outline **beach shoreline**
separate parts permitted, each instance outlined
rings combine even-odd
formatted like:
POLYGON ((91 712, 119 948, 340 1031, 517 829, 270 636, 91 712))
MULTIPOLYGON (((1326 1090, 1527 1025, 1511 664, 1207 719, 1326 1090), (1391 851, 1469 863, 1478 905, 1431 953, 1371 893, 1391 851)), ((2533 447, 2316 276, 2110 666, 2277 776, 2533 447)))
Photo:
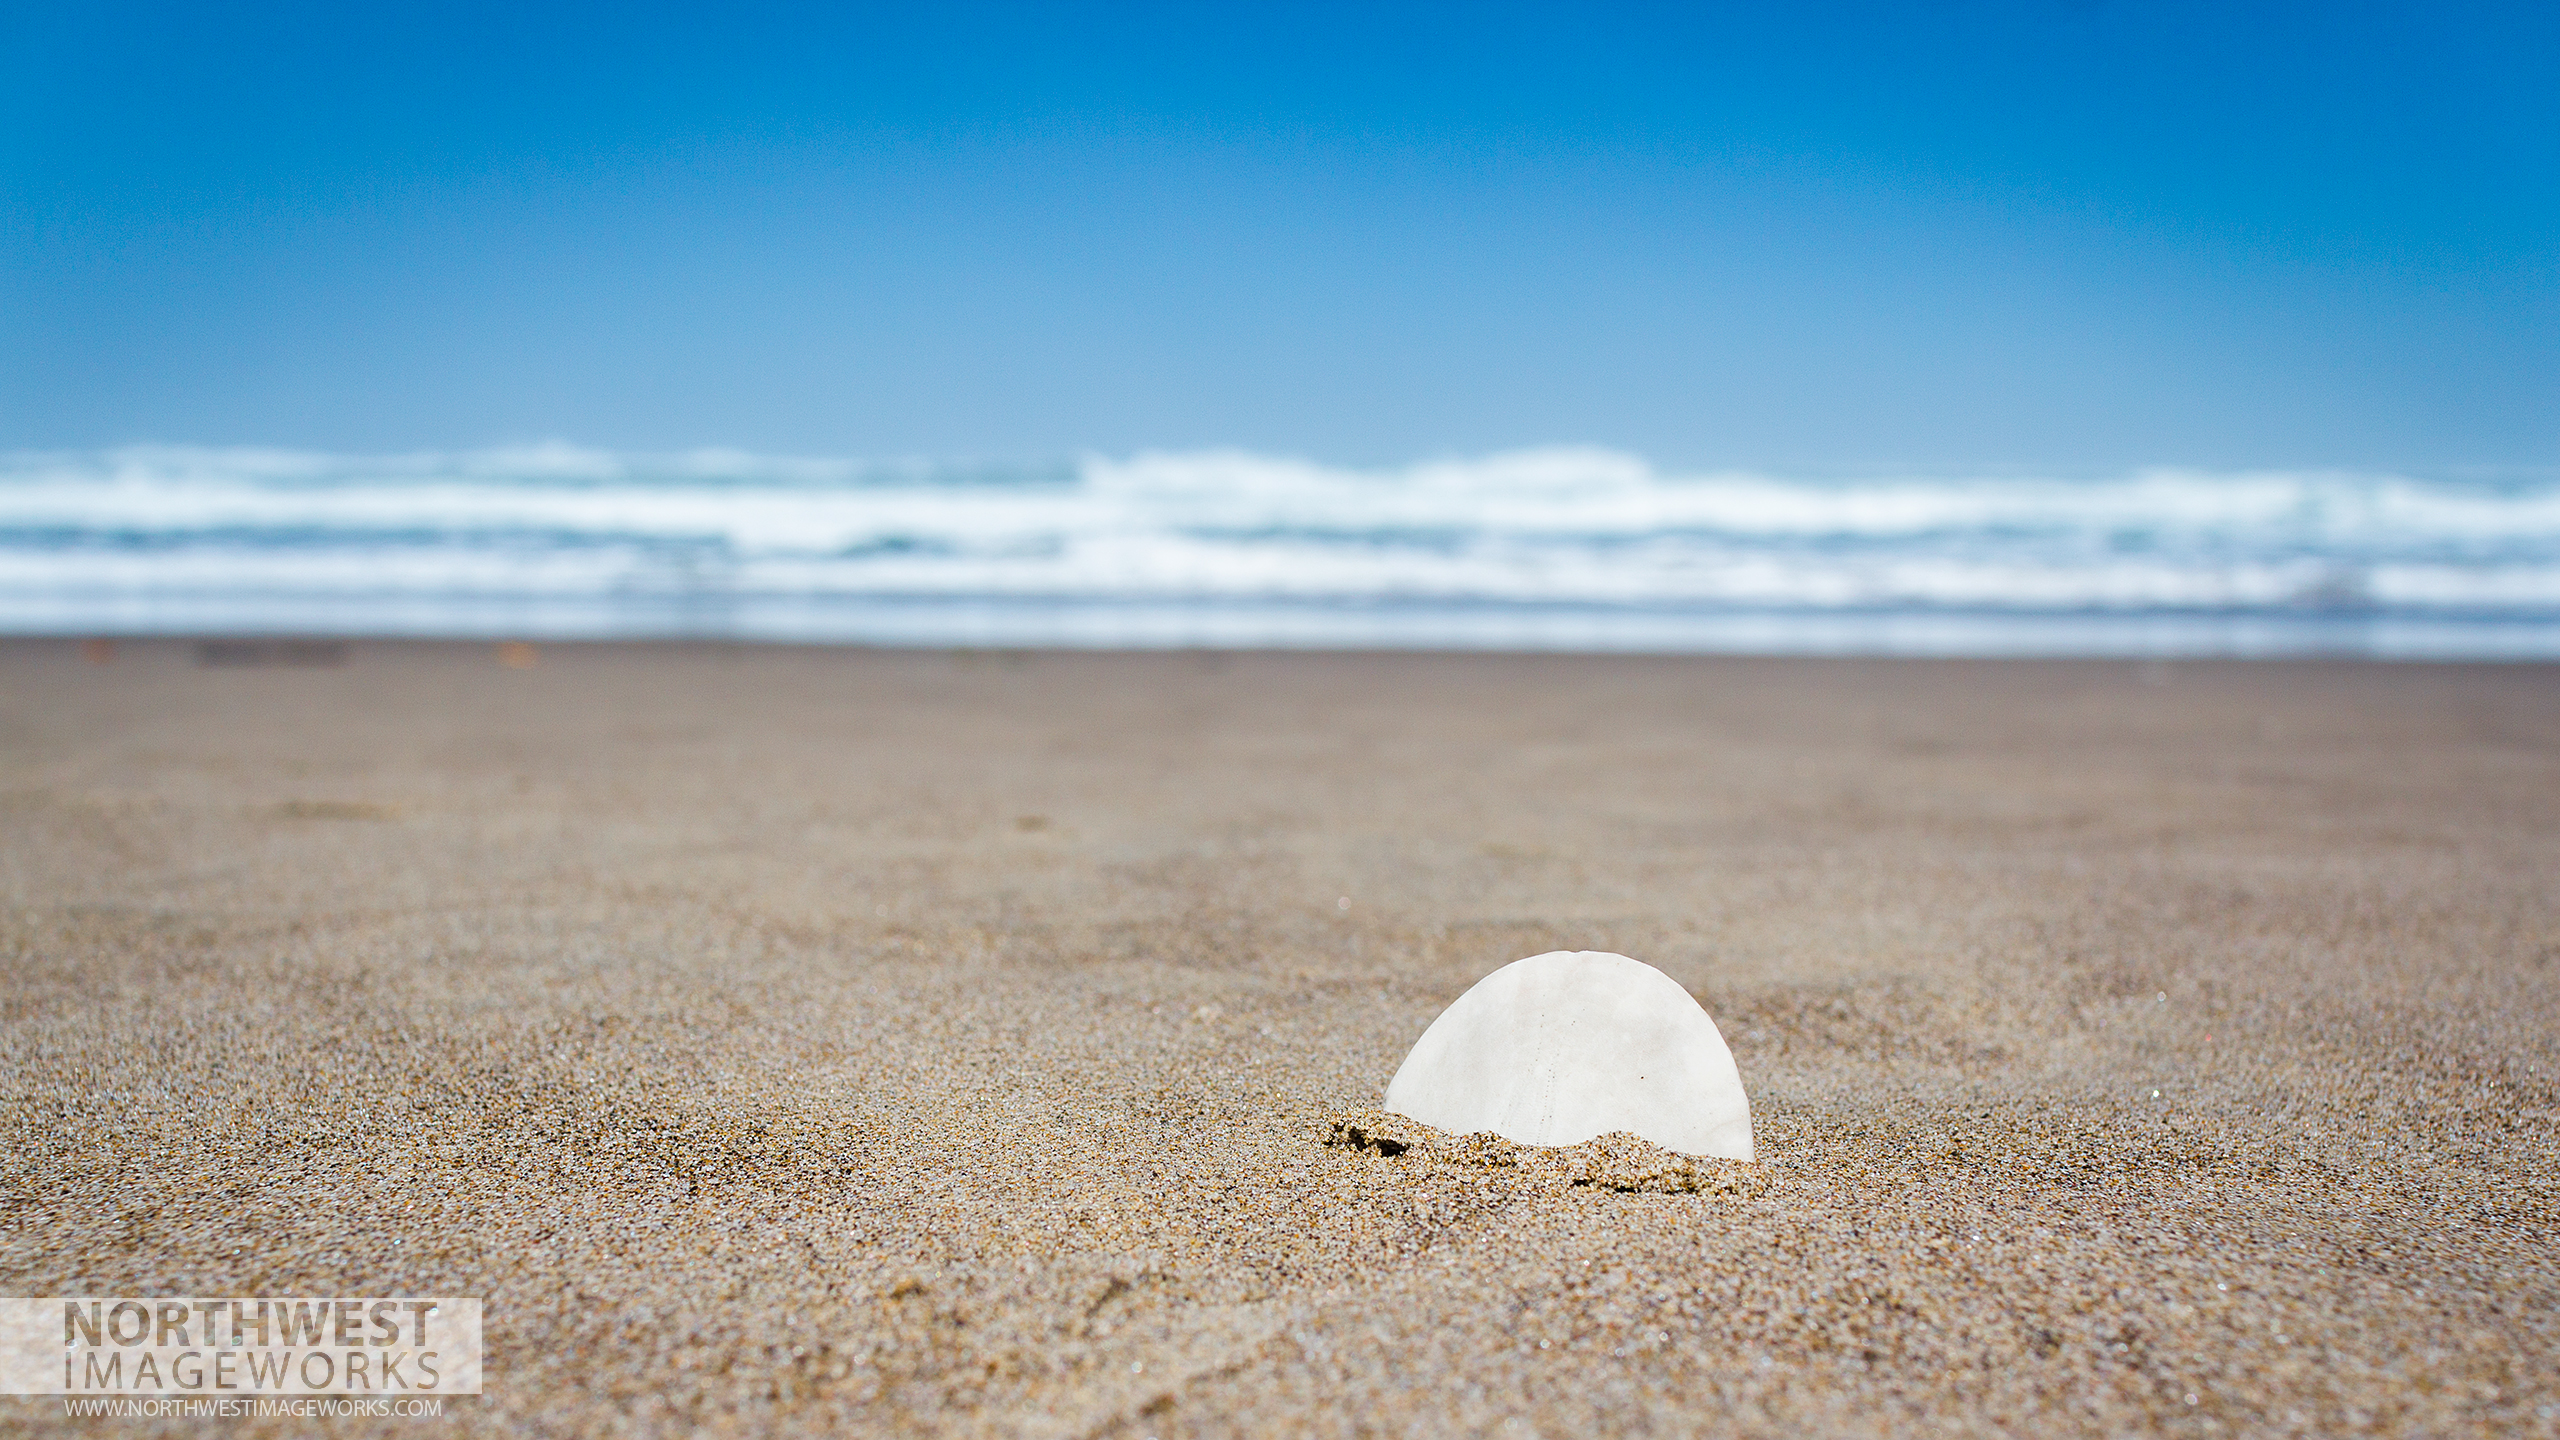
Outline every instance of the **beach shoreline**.
MULTIPOLYGON (((490 1433, 740 1428, 988 1435, 1480 1433, 2560 1434, 2560 759, 2560 666, 2305 660, 1962 660, 1273 652, 904 651, 693 643, 493 645, 352 639, 333 652, 205 654, 193 640, 0 640, 6 1192, 0 1294, 446 1294, 487 1300, 490 1385, 446 1420, 490 1433), (1717 1019, 1753 1098, 1760 1180, 1722 1190, 1627 1194, 1456 1157, 1325 1144, 1339 1118, 1367 1110, 1431 1017, 1494 966, 1549 949, 1612 949, 1663 968, 1717 1019)), ((55 1400, 0 1401, 0 1426, 72 1429, 55 1400)))

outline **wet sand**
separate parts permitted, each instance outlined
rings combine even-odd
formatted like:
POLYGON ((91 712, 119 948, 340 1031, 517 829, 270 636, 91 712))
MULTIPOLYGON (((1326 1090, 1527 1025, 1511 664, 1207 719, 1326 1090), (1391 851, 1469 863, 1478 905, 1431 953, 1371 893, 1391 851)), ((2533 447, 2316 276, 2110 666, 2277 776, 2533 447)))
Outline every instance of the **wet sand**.
MULTIPOLYGON (((874 653, 825 649, 352 644, 340 655, 0 643, 0 1294, 477 1294, 488 1301, 490 1392, 442 1421, 467 1432, 673 1433, 690 1427, 1008 1436, 1287 1434, 2560 1434, 2560 668, 2353 664, 874 653), (1551 948, 1615 949, 1661 966, 1717 1016, 1753 1093, 1761 1161, 1745 1183, 1626 1191, 1469 1145, 1331 1146, 1442 1005, 1496 965, 1551 948)), ((0 1401, 0 1426, 62 1427, 60 1401, 0 1401)))

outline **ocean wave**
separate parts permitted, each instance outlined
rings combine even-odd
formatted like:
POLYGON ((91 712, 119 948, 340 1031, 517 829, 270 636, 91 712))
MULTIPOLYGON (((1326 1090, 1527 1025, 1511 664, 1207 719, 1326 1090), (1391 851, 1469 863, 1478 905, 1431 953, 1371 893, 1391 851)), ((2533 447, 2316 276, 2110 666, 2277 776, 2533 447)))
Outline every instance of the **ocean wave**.
POLYGON ((649 620, 677 604, 698 617, 727 603, 770 616, 796 600, 841 615, 862 604, 986 604, 1028 615, 1043 601, 1106 610, 1323 611, 1332 618, 1422 606, 1500 616, 1575 607, 1655 616, 1665 626, 1717 612, 2470 617, 2507 626, 2560 619, 2560 484, 2543 477, 2484 482, 2348 472, 2149 470, 2108 478, 1912 476, 1812 480, 1743 472, 1665 473, 1632 454, 1556 448, 1367 471, 1235 451, 1155 453, 1034 464, 774 457, 715 450, 648 456, 548 445, 446 454, 343 456, 280 450, 155 447, 0 456, 0 627, 47 629, 183 625, 185 616, 256 613, 285 628, 334 629, 393 610, 431 631, 438 606, 476 626, 510 607, 649 620))

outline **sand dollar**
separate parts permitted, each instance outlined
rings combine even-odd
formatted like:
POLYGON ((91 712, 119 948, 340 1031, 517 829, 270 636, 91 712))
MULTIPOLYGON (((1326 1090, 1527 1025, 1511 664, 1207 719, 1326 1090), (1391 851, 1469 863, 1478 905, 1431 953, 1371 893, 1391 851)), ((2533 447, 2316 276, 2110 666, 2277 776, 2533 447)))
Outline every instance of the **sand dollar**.
POLYGON ((1745 1160, 1754 1158, 1749 1104, 1735 1063, 1712 1018, 1676 981, 1651 966, 1614 952, 1556 952, 1524 959, 1498 969, 1464 993, 1430 1025, 1389 1084, 1383 1108, 1456 1135, 1488 1131, 1524 1144, 1572 1146, 1602 1134, 1625 1130, 1678 1152, 1745 1160))

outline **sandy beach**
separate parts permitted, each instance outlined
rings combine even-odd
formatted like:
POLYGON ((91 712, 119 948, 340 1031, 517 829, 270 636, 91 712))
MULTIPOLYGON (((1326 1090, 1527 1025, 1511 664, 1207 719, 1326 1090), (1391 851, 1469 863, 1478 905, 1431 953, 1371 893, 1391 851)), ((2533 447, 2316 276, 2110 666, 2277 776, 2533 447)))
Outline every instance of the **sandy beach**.
MULTIPOLYGON (((365 643, 298 651, 0 643, 0 1294, 478 1295, 488 1302, 489 1392, 435 1422, 472 1432, 566 1435, 738 1431, 977 1435, 2560 1435, 2560 667, 2435 665, 890 652, 750 647, 365 643), (1423 1026, 1495 966, 1552 948, 1623 951, 1670 973, 1719 1021, 1753 1096, 1761 1161, 1744 1183, 1658 1194, 1440 1145, 1394 1155, 1324 1143, 1338 1120, 1370 1108, 1423 1026)), ((0 1426, 66 1429, 60 1400, 0 1400, 0 1426)))

